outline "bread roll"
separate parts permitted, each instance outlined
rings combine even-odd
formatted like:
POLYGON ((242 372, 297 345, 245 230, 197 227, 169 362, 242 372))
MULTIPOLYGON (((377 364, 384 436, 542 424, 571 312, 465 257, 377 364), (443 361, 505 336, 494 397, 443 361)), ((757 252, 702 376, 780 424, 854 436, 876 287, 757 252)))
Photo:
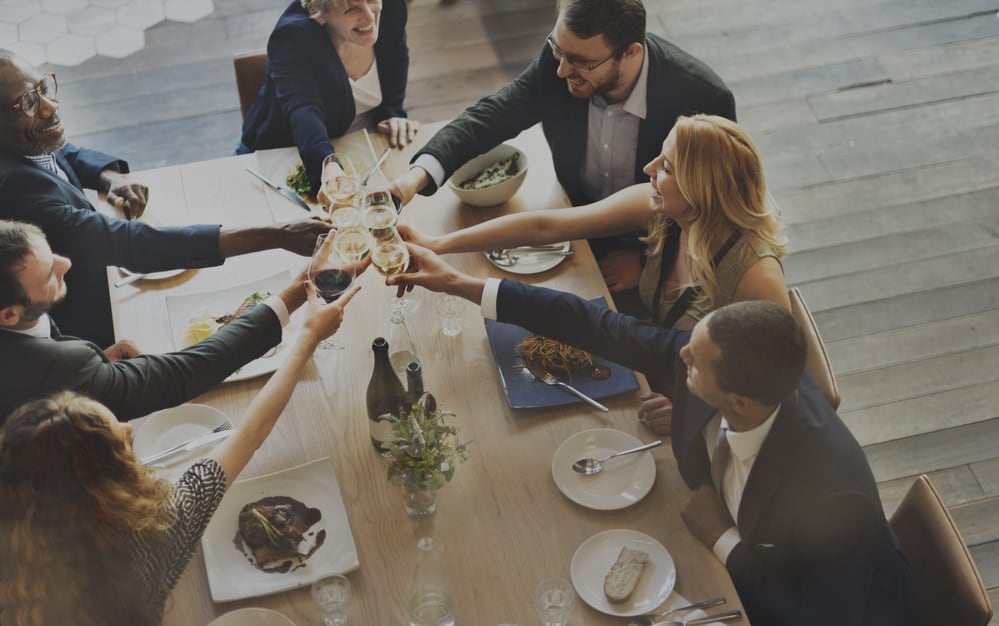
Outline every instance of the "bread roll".
POLYGON ((613 602, 622 602, 628 599, 634 591, 648 559, 648 555, 645 551, 631 549, 624 545, 615 563, 611 567, 605 578, 604 591, 608 599, 613 602))

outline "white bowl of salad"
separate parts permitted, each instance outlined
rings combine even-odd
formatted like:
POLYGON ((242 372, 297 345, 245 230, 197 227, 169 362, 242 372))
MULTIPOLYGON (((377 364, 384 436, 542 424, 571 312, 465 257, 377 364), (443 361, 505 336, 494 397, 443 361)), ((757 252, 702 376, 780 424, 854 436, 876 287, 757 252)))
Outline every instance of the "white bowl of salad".
POLYGON ((455 172, 449 180, 447 184, 464 203, 479 207, 491 207, 504 203, 516 193, 523 183, 528 169, 527 155, 511 145, 504 143, 469 161, 455 172))

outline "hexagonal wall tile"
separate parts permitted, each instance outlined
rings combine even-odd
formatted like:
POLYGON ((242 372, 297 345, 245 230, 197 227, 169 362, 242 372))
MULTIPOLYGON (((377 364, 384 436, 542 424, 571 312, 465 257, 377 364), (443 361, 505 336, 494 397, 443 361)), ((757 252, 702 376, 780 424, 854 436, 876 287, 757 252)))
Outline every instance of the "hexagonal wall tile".
POLYGON ((213 0, 165 0, 164 6, 167 19, 184 22, 193 22, 209 15, 214 11, 214 4, 213 0))
POLYGON ((123 25, 132 26, 145 29, 155 25, 164 20, 166 16, 162 0, 133 0, 130 3, 116 10, 118 22, 123 25))
POLYGON ((0 47, 8 48, 18 41, 18 29, 17 25, 3 22, 0 22, 0 47))
POLYGON ((129 0, 90 0, 90 4, 110 8, 119 8, 127 4, 128 4, 129 0))
POLYGON ((100 34, 95 37, 97 53, 108 57, 123 58, 142 49, 145 43, 143 31, 130 27, 118 27, 110 31, 100 34))
POLYGON ((83 9, 88 6, 88 0, 42 0, 42 5, 43 9, 46 13, 64 15, 69 15, 83 9))
POLYGON ((19 25, 19 38, 24 41, 46 44, 66 34, 67 32, 67 22, 66 18, 62 16, 43 13, 27 20, 19 25))
POLYGON ((42 9, 40 0, 7 0, 0 5, 0 21, 16 24, 24 21, 41 13, 42 9))
POLYGON ((70 32, 95 35, 106 31, 115 28, 118 24, 114 10, 103 7, 90 6, 73 14, 68 17, 68 28, 70 32))
POLYGON ((46 62, 46 55, 45 46, 39 43, 19 41, 8 47, 12 52, 35 66, 41 65, 46 62))
POLYGON ((93 35, 69 34, 59 38, 46 46, 46 55, 49 63, 67 66, 77 65, 94 56, 96 52, 93 35))

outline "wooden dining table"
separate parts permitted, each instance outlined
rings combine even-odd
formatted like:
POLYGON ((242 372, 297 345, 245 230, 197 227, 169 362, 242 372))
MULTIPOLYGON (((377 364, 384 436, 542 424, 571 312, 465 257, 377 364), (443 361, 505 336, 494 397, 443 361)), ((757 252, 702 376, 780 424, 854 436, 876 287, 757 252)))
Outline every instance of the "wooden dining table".
MULTIPOLYGON (((638 390, 603 399, 611 411, 604 414, 580 402, 548 408, 514 409, 508 407, 478 306, 465 303, 463 333, 451 338, 441 334, 432 294, 419 289, 408 295, 407 321, 424 371, 425 386, 449 412, 461 440, 469 442, 469 457, 440 491, 437 515, 423 522, 409 518, 404 508, 401 489, 386 480, 386 468, 369 441, 365 394, 373 363, 371 340, 388 332, 388 308, 396 290, 384 286, 384 278, 371 268, 357 280, 363 287, 346 309, 345 321, 337 334, 345 349, 318 351, 305 370, 281 419, 239 478, 257 477, 330 456, 359 557, 360 567, 347 574, 353 589, 349 624, 383 626, 408 624, 407 605, 419 537, 432 536, 440 546, 453 597, 456 623, 471 626, 538 624, 533 587, 544 577, 570 578, 570 563, 577 548, 592 535, 611 529, 632 529, 651 536, 667 548, 676 565, 676 592, 691 601, 726 595, 728 602, 720 610, 742 608, 725 568, 686 528, 679 513, 689 493, 678 472, 668 441, 652 452, 657 473, 651 491, 637 503, 617 510, 590 510, 564 497, 552 477, 552 457, 561 442, 586 429, 616 429, 648 442, 657 437, 638 420, 639 394, 648 387, 640 374, 638 390)), ((149 184, 150 200, 144 219, 154 224, 220 223, 227 227, 259 225, 305 218, 307 213, 248 174, 248 167, 280 182, 299 160, 296 150, 288 148, 132 173, 132 178, 149 184)), ((220 267, 187 271, 170 279, 141 281, 111 289, 116 336, 135 340, 147 353, 175 350, 166 296, 222 290, 280 270, 300 271, 309 259, 278 249, 229 259, 220 267)), ((485 209, 463 205, 446 186, 430 197, 417 196, 404 209, 400 219, 433 234, 448 231, 508 212, 566 207, 568 201, 555 179, 550 153, 538 126, 510 141, 529 157, 529 172, 519 192, 503 206, 485 209)), ((307 587, 233 602, 212 603, 203 553, 199 548, 168 601, 164 621, 167 626, 201 626, 238 607, 266 607, 279 611, 300 626, 320 623, 307 587)), ((591 297, 610 297, 586 241, 574 241, 575 254, 554 268, 535 275, 514 276, 490 264, 481 252, 447 256, 456 268, 475 275, 515 279, 591 297)), ((225 383, 193 400, 222 410, 238 428, 243 412, 267 379, 263 377, 225 383)), ((334 141, 339 153, 348 153, 362 170, 385 145, 381 136, 356 134, 334 141)), ((577 599, 568 624, 576 626, 623 625, 629 619, 603 614, 577 599)), ((415 147, 393 152, 383 169, 390 178, 404 171, 415 147)), ((417 139, 420 146, 440 125, 424 125, 417 139)), ((109 268, 109 282, 121 279, 117 269, 109 268)))

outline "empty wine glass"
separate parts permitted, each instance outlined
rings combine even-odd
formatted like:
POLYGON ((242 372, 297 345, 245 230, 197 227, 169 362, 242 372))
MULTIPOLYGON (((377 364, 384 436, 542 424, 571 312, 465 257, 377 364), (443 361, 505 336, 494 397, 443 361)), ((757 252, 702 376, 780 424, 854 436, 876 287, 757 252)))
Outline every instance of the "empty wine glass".
MULTIPOLYGON (((313 256, 308 269, 308 277, 315 287, 317 294, 323 298, 327 303, 335 301, 349 288, 355 278, 356 268, 356 260, 345 259, 337 250, 335 233, 332 231, 327 234, 318 236, 313 256)), ((334 337, 320 342, 317 348, 323 350, 331 348, 340 349, 344 348, 343 342, 334 337)))
POLYGON ((313 584, 311 588, 311 595, 320 612, 324 626, 343 626, 347 621, 351 596, 351 586, 349 581, 345 576, 337 575, 321 579, 313 584))

